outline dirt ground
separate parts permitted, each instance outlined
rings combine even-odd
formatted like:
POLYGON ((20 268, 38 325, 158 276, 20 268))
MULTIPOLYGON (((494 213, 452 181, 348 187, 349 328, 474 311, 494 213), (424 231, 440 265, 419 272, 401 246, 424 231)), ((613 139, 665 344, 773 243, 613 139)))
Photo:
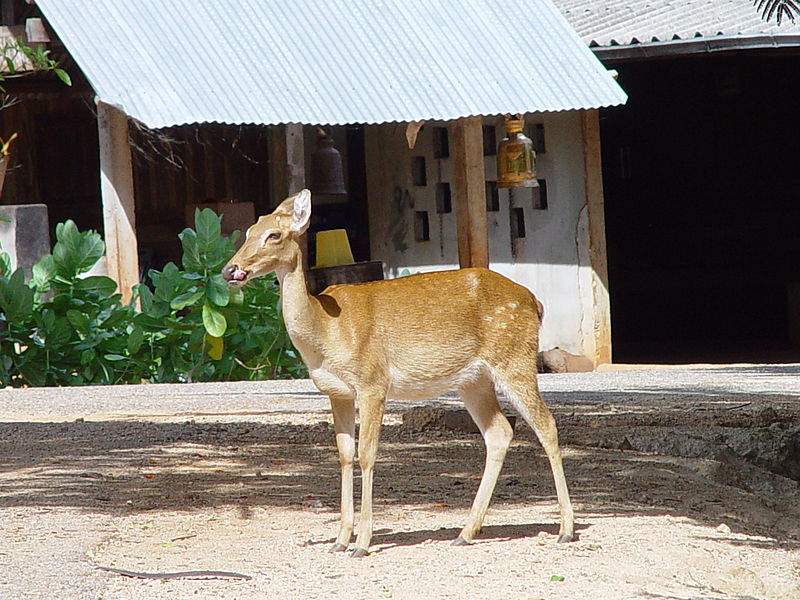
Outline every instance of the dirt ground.
POLYGON ((339 471, 327 402, 308 383, 122 387, 85 390, 0 390, 0 599, 352 598, 529 600, 542 598, 607 599, 800 600, 800 487, 790 476, 798 459, 792 436, 800 421, 800 366, 647 373, 606 373, 541 377, 544 394, 559 423, 566 471, 576 509, 578 542, 556 544, 557 516, 553 484, 545 456, 526 425, 520 422, 481 535, 471 547, 450 547, 465 520, 485 460, 480 435, 447 427, 438 416, 460 405, 454 397, 430 402, 425 418, 409 418, 410 403, 389 403, 376 476, 376 530, 371 555, 361 560, 327 552, 337 532, 339 471), (225 571, 230 575, 204 579, 170 578, 165 574, 199 570, 225 571), (154 579, 129 578, 101 567, 156 574, 154 579))

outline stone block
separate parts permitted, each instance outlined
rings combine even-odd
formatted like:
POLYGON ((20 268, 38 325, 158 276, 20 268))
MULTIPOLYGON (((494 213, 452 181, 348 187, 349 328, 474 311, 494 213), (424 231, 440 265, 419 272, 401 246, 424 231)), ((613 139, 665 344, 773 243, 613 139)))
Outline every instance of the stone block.
POLYGON ((560 348, 554 348, 539 353, 538 360, 538 368, 539 372, 548 373, 559 373, 588 372, 593 371, 593 364, 591 360, 585 356, 572 354, 560 348))

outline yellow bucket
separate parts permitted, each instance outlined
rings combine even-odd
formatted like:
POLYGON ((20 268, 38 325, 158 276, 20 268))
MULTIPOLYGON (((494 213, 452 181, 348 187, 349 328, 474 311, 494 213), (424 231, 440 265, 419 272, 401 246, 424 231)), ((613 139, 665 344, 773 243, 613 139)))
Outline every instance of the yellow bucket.
POLYGON ((330 267, 342 265, 353 264, 354 261, 346 230, 342 229, 320 231, 316 233, 316 264, 314 268, 330 267))

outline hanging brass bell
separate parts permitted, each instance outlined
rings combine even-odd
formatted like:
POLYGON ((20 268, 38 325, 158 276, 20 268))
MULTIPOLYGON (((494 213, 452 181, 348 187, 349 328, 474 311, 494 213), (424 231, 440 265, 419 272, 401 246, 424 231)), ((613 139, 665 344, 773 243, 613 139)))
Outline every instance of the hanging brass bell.
POLYGON ((524 125, 524 120, 521 115, 510 116, 506 114, 505 121, 506 136, 499 143, 497 154, 497 163, 498 177, 497 184, 498 188, 538 187, 538 182, 534 168, 535 154, 532 141, 523 133, 524 125))
POLYGON ((310 186, 313 193, 318 194, 327 194, 342 195, 347 193, 344 181, 341 153, 334 147, 334 140, 328 133, 321 129, 317 129, 317 147, 311 157, 311 179, 310 186))

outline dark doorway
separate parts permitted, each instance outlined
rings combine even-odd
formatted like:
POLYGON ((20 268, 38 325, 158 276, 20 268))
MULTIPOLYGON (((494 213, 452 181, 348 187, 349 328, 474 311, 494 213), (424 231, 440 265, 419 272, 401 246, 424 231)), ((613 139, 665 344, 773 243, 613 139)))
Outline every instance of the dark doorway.
POLYGON ((83 103, 71 102, 69 108, 60 111, 42 112, 35 117, 36 162, 34 174, 37 178, 42 201, 48 205, 50 225, 53 230, 56 224, 72 218, 80 230, 103 231, 102 208, 100 197, 100 174, 97 121, 93 111, 83 103))
POLYGON ((614 362, 767 362, 800 360, 800 128, 796 120, 800 91, 800 56, 729 55, 616 64, 620 83, 630 96, 627 106, 602 111, 601 122, 614 362))

